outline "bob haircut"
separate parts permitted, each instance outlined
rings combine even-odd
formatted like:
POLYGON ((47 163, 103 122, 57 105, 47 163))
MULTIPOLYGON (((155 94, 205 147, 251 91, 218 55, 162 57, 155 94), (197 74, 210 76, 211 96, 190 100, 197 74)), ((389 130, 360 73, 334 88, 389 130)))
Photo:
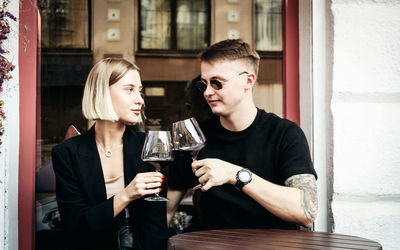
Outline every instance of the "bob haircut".
POLYGON ((135 70, 140 73, 139 67, 132 63, 122 58, 107 58, 100 61, 94 65, 89 74, 85 84, 82 102, 82 112, 86 119, 97 120, 106 120, 114 122, 120 120, 113 107, 110 92, 110 86, 119 81, 123 77, 124 77, 129 70, 135 70))

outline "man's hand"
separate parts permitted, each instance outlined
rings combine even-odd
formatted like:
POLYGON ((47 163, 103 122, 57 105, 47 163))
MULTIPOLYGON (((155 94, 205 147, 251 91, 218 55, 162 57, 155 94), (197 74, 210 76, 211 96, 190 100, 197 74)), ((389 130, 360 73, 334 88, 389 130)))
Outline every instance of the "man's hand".
POLYGON ((219 186, 228 183, 234 185, 236 182, 236 174, 242 167, 232 164, 228 162, 217 159, 209 158, 205 158, 207 159, 197 160, 193 161, 192 166, 192 170, 198 179, 201 184, 204 184, 201 191, 208 191, 211 187, 215 186, 219 186))

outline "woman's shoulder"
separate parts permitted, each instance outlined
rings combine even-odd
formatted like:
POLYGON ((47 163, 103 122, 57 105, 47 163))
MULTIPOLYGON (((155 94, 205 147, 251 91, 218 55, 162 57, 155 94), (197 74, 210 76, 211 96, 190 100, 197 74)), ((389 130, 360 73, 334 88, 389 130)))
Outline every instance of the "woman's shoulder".
POLYGON ((137 140, 142 144, 143 144, 146 136, 146 132, 136 131, 128 126, 124 134, 124 138, 126 138, 130 140, 137 140))
POLYGON ((79 135, 74 136, 63 141, 59 143, 55 146, 53 147, 53 151, 58 151, 73 150, 73 151, 77 150, 79 145, 83 142, 85 141, 89 141, 90 137, 91 136, 87 133, 89 132, 86 132, 79 135))

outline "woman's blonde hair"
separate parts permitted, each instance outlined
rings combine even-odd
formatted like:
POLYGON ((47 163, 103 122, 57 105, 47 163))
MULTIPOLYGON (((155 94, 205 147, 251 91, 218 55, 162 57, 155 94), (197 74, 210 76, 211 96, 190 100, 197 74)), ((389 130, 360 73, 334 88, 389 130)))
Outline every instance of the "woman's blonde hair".
POLYGON ((82 111, 86 119, 117 121, 120 119, 113 108, 110 92, 110 86, 119 81, 123 77, 124 77, 129 70, 135 70, 140 73, 139 67, 132 63, 122 58, 107 58, 96 63, 90 72, 86 81, 82 101, 82 111))

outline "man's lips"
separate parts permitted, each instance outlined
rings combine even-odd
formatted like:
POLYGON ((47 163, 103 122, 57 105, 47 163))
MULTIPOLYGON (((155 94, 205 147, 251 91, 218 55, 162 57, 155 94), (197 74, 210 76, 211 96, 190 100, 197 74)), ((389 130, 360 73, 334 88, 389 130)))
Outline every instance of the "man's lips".
POLYGON ((207 100, 208 103, 212 105, 213 104, 215 104, 220 101, 216 100, 207 100))

